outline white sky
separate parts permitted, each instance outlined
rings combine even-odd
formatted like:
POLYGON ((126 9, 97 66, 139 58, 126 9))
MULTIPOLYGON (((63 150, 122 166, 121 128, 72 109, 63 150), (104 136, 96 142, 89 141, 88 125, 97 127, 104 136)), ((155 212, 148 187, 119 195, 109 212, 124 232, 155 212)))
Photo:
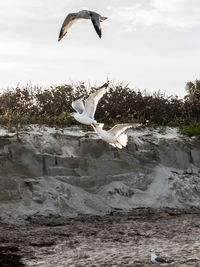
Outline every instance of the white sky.
POLYGON ((149 92, 160 90, 168 95, 173 94, 181 97, 185 95, 185 85, 187 81, 200 79, 200 0, 95 0, 5 0, 0 2, 0 90, 10 87, 16 87, 17 84, 24 85, 30 82, 34 85, 50 86, 79 81, 84 81, 99 85, 106 80, 107 75, 111 81, 129 83, 132 88, 145 89, 149 92), (110 18, 102 23, 103 37, 99 39, 90 21, 85 20, 75 23, 61 42, 56 41, 63 21, 69 12, 76 12, 84 8, 92 10, 110 18))

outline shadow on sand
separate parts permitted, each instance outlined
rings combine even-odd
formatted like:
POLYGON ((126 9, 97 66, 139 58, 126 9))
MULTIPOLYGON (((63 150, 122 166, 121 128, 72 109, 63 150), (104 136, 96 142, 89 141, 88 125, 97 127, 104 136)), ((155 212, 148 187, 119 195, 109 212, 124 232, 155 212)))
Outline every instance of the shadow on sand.
POLYGON ((13 246, 3 246, 1 247, 0 248, 0 266, 3 267, 21 267, 26 266, 22 263, 21 259, 21 256, 19 254, 19 249, 17 247, 13 246))

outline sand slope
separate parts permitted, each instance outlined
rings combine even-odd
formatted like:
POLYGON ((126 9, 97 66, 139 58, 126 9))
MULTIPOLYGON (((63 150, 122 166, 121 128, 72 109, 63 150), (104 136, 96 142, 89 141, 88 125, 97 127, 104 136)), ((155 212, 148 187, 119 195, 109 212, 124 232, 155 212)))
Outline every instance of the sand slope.
POLYGON ((78 128, 57 129, 32 125, 21 131, 18 139, 16 135, 9 133, 4 129, 0 129, 0 217, 2 222, 22 222, 31 216, 47 216, 51 215, 66 216, 75 216, 82 214, 104 215, 114 210, 129 211, 135 208, 150 207, 157 210, 167 207, 187 211, 199 211, 200 205, 200 139, 180 136, 175 128, 170 128, 153 130, 149 129, 133 130, 128 130, 129 140, 127 148, 119 152, 108 144, 92 135, 86 135, 78 128))

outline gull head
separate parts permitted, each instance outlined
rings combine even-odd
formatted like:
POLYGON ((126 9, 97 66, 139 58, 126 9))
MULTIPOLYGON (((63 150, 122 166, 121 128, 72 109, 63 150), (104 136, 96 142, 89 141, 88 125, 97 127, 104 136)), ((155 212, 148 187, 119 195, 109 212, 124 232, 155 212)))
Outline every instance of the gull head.
POLYGON ((152 249, 150 250, 151 254, 155 254, 155 249, 152 249))
POLYGON ((72 16, 71 20, 75 20, 77 15, 75 12, 72 16))

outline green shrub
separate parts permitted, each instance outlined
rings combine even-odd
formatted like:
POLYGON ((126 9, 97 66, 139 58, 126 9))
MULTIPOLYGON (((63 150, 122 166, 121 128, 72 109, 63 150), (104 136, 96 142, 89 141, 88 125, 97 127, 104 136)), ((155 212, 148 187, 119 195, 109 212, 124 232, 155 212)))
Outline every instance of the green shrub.
POLYGON ((200 136, 200 123, 193 122, 193 123, 188 124, 190 125, 181 126, 179 132, 182 134, 190 136, 200 136))
MULTIPOLYGON (((150 95, 145 92, 137 91, 130 88, 122 83, 115 85, 110 85, 108 91, 100 100, 95 115, 95 119, 99 122, 104 122, 107 129, 116 123, 133 122, 144 122, 148 121, 150 125, 167 126, 175 126, 188 125, 192 121, 200 123, 200 101, 197 97, 193 100, 187 97, 184 100, 177 97, 163 95, 159 92, 150 95)), ((28 86, 21 88, 17 87, 16 89, 6 91, 0 94, 0 124, 5 125, 9 127, 13 126, 18 128, 27 124, 46 124, 50 126, 58 125, 59 126, 70 126, 78 123, 68 115, 74 110, 71 105, 72 101, 81 97, 86 99, 90 93, 95 91, 98 87, 94 86, 87 86, 83 83, 69 84, 42 89, 41 87, 28 86)))

